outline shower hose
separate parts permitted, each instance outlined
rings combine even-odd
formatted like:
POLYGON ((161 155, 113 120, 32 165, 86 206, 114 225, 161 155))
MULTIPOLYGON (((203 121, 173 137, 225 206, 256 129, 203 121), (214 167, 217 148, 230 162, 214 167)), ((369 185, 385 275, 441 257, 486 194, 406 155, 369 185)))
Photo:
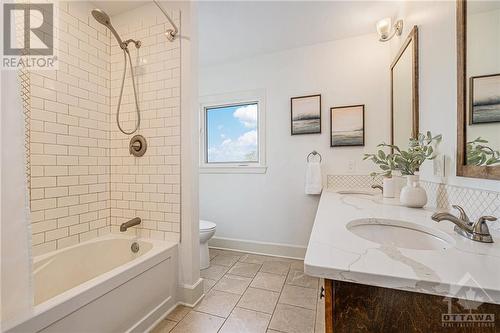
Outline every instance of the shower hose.
POLYGON ((117 106, 116 119, 119 130, 123 133, 127 135, 134 134, 132 133, 136 132, 140 125, 140 113, 138 100, 135 81, 134 72, 133 68, 130 53, 127 47, 123 48, 124 60, 124 67, 123 71, 121 87, 117 106), (136 126, 132 131, 128 132, 121 127, 119 118, 120 112, 121 103, 123 95, 124 86, 127 68, 127 55, 129 62, 130 68, 133 88, 135 101, 137 117, 136 126))

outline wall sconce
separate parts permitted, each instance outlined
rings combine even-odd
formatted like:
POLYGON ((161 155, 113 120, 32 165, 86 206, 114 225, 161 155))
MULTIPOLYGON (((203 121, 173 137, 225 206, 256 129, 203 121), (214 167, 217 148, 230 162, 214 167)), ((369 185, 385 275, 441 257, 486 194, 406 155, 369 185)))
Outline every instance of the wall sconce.
POLYGON ((391 39, 396 35, 399 36, 402 34, 403 24, 403 20, 397 20, 395 24, 393 26, 391 18, 385 18, 379 21, 378 21, 376 25, 377 31, 380 37, 378 41, 385 42, 391 39))

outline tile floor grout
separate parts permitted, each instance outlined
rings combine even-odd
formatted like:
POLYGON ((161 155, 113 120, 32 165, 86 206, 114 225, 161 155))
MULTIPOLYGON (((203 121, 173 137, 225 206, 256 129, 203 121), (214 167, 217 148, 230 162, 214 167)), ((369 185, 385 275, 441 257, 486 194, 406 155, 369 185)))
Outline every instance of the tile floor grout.
POLYGON ((271 314, 271 319, 270 319, 268 324, 266 328, 266 332, 270 329, 269 327, 271 323, 272 317, 274 314, 279 303, 279 299, 281 298, 281 293, 282 293, 288 277, 289 271, 290 273, 290 267, 285 278, 283 285, 281 287, 278 299, 273 309, 272 316, 271 314))
MULTIPOLYGON (((170 315, 157 326, 152 332, 157 333, 173 332, 183 321, 187 321, 186 317, 193 313, 203 314, 209 318, 215 317, 221 320, 220 325, 211 332, 220 332, 226 329, 230 319, 234 321, 241 320, 235 312, 238 308, 249 313, 258 314, 268 323, 258 331, 246 330, 241 332, 274 332, 290 333, 294 331, 277 329, 271 327, 279 305, 283 305, 313 314, 311 332, 315 332, 318 326, 318 313, 321 303, 319 299, 320 281, 316 279, 315 288, 310 287, 312 281, 295 284, 290 274, 299 274, 303 277, 307 277, 303 272, 303 267, 299 269, 293 263, 301 263, 301 260, 262 255, 229 250, 215 249, 210 249, 210 267, 201 273, 206 272, 212 267, 212 271, 204 279, 205 297, 193 308, 183 307, 185 314, 177 321, 169 319, 170 315), (272 296, 277 294, 271 313, 257 310, 250 305, 240 304, 251 288, 266 293, 272 296), (315 299, 314 309, 305 305, 295 304, 291 300, 282 300, 286 286, 290 289, 314 291, 315 299), (203 302, 213 296, 213 294, 223 295, 229 295, 233 298, 226 308, 226 315, 202 308, 203 302), (235 277, 236 283, 247 284, 242 291, 235 285, 236 291, 231 292, 223 289, 214 289, 227 277, 235 277), (272 279, 273 275, 277 278, 280 286, 278 291, 272 287, 252 286, 258 276, 258 283, 265 283, 266 277, 272 279), (243 267, 240 272, 230 272, 236 267, 243 267), (228 266, 223 264, 223 259, 228 259, 228 266), (244 272, 244 267, 248 268, 247 273, 244 272), (286 270, 286 274, 279 273, 286 270), (208 288, 206 282, 211 283, 208 288), (278 263, 273 267, 273 263, 278 263), (262 271, 263 267, 266 271, 262 271)), ((188 332, 201 332, 195 329, 188 332)), ((190 324, 182 323, 186 326, 190 324)))
MULTIPOLYGON (((248 285, 245 289, 245 290, 240 296, 234 307, 232 308, 230 313, 227 318, 226 318, 221 326, 218 330, 217 332, 221 332, 220 331, 224 326, 224 325, 234 310, 234 308, 236 308, 239 302, 243 296, 250 286, 253 281, 253 280, 257 274, 258 273, 256 273, 248 285)), ((219 281, 225 276, 226 276, 234 265, 240 261, 238 260, 230 266, 228 271, 217 281, 219 281)), ((211 290, 215 287, 217 283, 209 289, 211 290)), ((262 263, 261 265, 260 263, 259 272, 262 267, 262 263)), ((266 332, 268 329, 268 325, 266 328, 266 332)), ((217 255, 213 258, 215 258, 219 255, 217 255)), ((239 276, 235 274, 233 274, 236 276, 239 276)), ((252 309, 248 309, 246 310, 250 310, 252 309)), ((239 252, 242 253, 244 252, 239 252)), ((263 313, 265 312, 260 312, 263 313)))

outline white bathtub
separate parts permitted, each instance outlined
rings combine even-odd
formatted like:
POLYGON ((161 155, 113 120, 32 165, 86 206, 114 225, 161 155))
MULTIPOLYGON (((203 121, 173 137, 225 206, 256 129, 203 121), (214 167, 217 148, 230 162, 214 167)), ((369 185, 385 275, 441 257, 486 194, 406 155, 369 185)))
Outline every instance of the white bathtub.
POLYGON ((34 258, 34 278, 35 304, 33 316, 12 328, 6 332, 86 332, 142 332, 148 328, 175 304, 175 295, 177 283, 177 244, 172 242, 149 240, 112 234, 34 258), (133 254, 131 247, 133 242, 139 243, 139 251, 133 254))

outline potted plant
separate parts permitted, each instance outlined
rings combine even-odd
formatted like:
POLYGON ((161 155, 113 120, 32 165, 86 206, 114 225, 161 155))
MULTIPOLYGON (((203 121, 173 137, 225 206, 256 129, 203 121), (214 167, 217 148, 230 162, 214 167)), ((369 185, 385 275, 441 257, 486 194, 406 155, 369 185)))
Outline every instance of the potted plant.
MULTIPOLYGON (((394 162, 394 166, 393 170, 398 170, 401 174, 407 178, 407 183, 401 191, 400 198, 401 203, 409 207, 423 207, 427 202, 427 196, 424 189, 419 186, 419 176, 416 174, 425 161, 434 159, 437 155, 434 146, 442 140, 442 135, 433 136, 429 131, 425 134, 419 133, 416 138, 409 139, 409 146, 406 151, 397 146, 383 143, 377 146, 380 147, 391 148, 390 159, 394 162)), ((365 159, 374 156, 369 154, 365 155, 365 159)))
POLYGON ((375 154, 365 154, 363 160, 370 160, 377 165, 382 170, 379 172, 372 172, 370 176, 374 177, 378 175, 383 177, 383 196, 387 198, 393 198, 395 195, 395 181, 392 174, 396 169, 396 164, 394 160, 394 154, 390 153, 386 153, 381 149, 375 154))

